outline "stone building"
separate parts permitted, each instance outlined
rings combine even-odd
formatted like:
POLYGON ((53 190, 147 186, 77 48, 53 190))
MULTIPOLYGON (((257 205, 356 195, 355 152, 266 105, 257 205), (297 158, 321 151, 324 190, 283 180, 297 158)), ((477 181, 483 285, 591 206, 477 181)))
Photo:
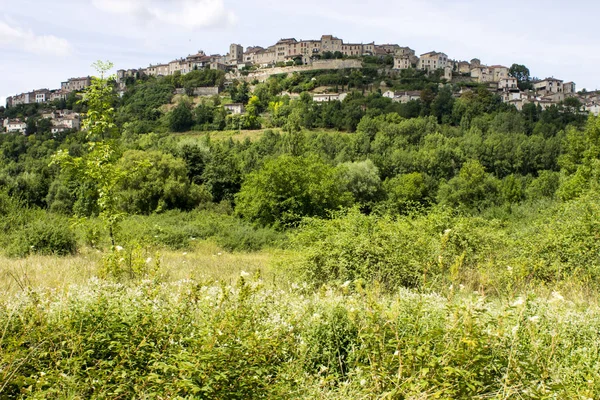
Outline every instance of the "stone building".
POLYGON ((519 91, 517 79, 513 77, 505 77, 507 78, 500 79, 498 82, 498 90, 507 91, 519 91))
POLYGON ((584 106, 585 110, 592 114, 596 116, 600 116, 600 103, 594 102, 590 102, 592 103, 589 103, 584 106))
POLYGON ((323 35, 321 38, 321 51, 322 53, 326 52, 330 52, 334 53, 337 51, 342 52, 343 41, 340 39, 331 35, 323 35))
POLYGON ((87 76, 89 77, 72 78, 65 82, 61 82, 61 90, 68 93, 75 91, 80 91, 90 86, 91 84, 91 77, 87 76))
POLYGON ((230 47, 229 55, 229 59, 228 60, 230 65, 236 65, 244 62, 244 50, 242 46, 238 44, 231 44, 230 47))
POLYGON ((471 72, 471 65, 469 62, 465 61, 459 61, 454 63, 455 69, 455 71, 461 74, 470 74, 471 72))
POLYGON ((230 104, 225 104, 223 107, 228 111, 235 115, 239 114, 243 114, 245 112, 245 108, 243 104, 241 103, 232 103, 230 104))
POLYGON ((394 57, 394 69, 402 70, 403 69, 416 68, 419 63, 419 58, 414 55, 401 55, 403 56, 398 56, 394 57))
POLYGON ((3 126, 4 130, 8 133, 23 133, 23 135, 26 131, 27 125, 25 121, 18 119, 8 119, 8 118, 3 121, 3 126))
POLYGON ((349 95, 346 93, 321 93, 319 94, 314 94, 313 97, 313 101, 321 103, 321 102, 342 101, 349 95))
POLYGON ((444 53, 433 51, 421 55, 419 60, 418 69, 429 72, 434 71, 438 69, 444 69, 448 64, 448 56, 444 53))
POLYGON ((390 98, 393 102, 406 103, 413 101, 420 100, 421 96, 421 91, 386 91, 383 95, 383 97, 390 98))
POLYGON ((576 90, 576 84, 573 82, 568 82, 563 84, 563 93, 566 95, 574 95, 577 93, 576 90))
POLYGON ((564 88, 563 85, 563 81, 555 78, 547 78, 540 81, 533 82, 533 86, 536 91, 543 95, 547 94, 556 93, 563 93, 564 88))

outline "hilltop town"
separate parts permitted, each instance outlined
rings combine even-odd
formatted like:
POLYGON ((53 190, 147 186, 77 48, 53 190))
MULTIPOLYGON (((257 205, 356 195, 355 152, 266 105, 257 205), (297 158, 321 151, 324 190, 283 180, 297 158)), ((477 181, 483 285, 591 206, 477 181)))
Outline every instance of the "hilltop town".
MULTIPOLYGON (((211 69, 225 72, 226 84, 234 81, 263 82, 274 75, 316 70, 361 69, 366 58, 385 59, 390 70, 397 73, 411 69, 429 74, 439 74, 445 83, 468 83, 484 85, 491 91, 498 94, 504 102, 522 111, 524 104, 532 103, 544 109, 559 104, 569 97, 576 97, 583 106, 583 110, 595 115, 600 115, 600 92, 576 92, 576 83, 552 77, 527 81, 527 85, 521 85, 516 76, 512 75, 509 67, 501 65, 486 65, 476 58, 469 61, 454 60, 444 52, 432 51, 417 56, 415 50, 398 44, 346 43, 341 39, 331 35, 323 35, 319 40, 297 40, 293 38, 285 38, 268 47, 254 46, 245 48, 238 44, 230 44, 228 54, 207 55, 202 51, 165 63, 150 64, 147 68, 121 69, 117 70, 117 80, 121 94, 126 90, 126 80, 139 78, 184 75, 196 70, 211 69)), ((91 84, 91 77, 70 78, 61 84, 60 89, 39 89, 6 98, 8 108, 22 104, 43 103, 66 99, 70 93, 83 90, 91 84)), ((397 102, 406 103, 420 98, 420 91, 396 91, 383 88, 382 95, 397 102)), ((78 121, 73 123, 73 117, 78 120, 78 116, 69 116, 67 120, 63 112, 51 120, 57 132, 78 125, 78 121)), ((343 100, 348 93, 329 93, 313 93, 313 100, 318 102, 343 100)), ((25 122, 20 120, 4 120, 3 125, 6 132, 17 132, 24 130, 25 122)), ((194 95, 208 96, 220 93, 218 88, 195 88, 194 95)), ((233 113, 243 113, 243 105, 227 106, 233 113)), ((470 89, 464 87, 455 94, 458 98, 470 89)))

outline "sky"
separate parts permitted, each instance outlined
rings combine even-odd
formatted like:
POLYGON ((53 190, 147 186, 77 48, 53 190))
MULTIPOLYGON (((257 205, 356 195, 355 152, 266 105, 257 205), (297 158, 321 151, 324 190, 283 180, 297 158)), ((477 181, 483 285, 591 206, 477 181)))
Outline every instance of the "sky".
POLYGON ((303 0, 299 2, 261 0, 0 0, 0 105, 4 105, 6 96, 42 88, 56 89, 68 78, 94 75, 92 64, 97 60, 111 60, 118 69, 147 67, 151 63, 167 62, 202 50, 211 54, 227 54, 230 43, 238 43, 245 47, 256 45, 267 47, 281 38, 318 39, 324 34, 333 34, 348 43, 395 43, 415 49, 418 55, 430 51, 442 51, 455 60, 478 58, 485 64, 510 66, 514 63, 527 65, 534 77, 553 77, 576 82, 578 89, 600 90, 600 43, 597 24, 600 2, 593 0, 506 0, 499 2, 472 0, 369 0, 303 0))

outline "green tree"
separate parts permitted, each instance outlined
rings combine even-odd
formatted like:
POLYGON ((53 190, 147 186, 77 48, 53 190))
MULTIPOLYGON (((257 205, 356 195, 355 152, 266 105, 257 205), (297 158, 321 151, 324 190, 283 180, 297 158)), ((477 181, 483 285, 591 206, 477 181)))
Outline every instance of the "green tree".
POLYGON ((109 79, 104 76, 114 65, 110 62, 97 61, 94 65, 101 77, 94 77, 90 86, 86 89, 83 99, 89 109, 84 118, 82 127, 88 141, 88 153, 81 157, 72 157, 66 150, 61 150, 53 156, 52 164, 58 164, 64 172, 78 180, 84 186, 93 187, 93 197, 100 212, 100 216, 107 226, 113 248, 115 244, 115 236, 120 222, 124 215, 119 208, 118 190, 120 183, 129 171, 124 171, 119 168, 116 163, 119 157, 116 145, 113 140, 104 140, 112 137, 117 130, 114 120, 114 110, 112 106, 114 99, 114 91, 109 79))
POLYGON ((351 193, 344 192, 336 177, 336 172, 334 168, 324 163, 316 157, 297 157, 285 155, 266 162, 260 170, 249 174, 244 181, 241 191, 236 197, 236 213, 249 220, 263 225, 292 226, 299 222, 301 218, 308 216, 315 216, 326 217, 330 211, 349 204, 351 200, 351 193))
POLYGON ((462 167, 458 175, 446 183, 441 185, 438 194, 438 199, 440 203, 454 207, 463 208, 467 210, 480 210, 490 205, 497 203, 498 184, 497 180, 485 172, 484 167, 476 160, 468 160, 462 167))
POLYGON ((182 100, 170 113, 168 119, 169 128, 175 132, 184 132, 190 130, 194 123, 194 119, 191 108, 190 103, 182 100))
POLYGON ((378 169, 370 159, 365 161, 343 163, 338 168, 339 179, 342 185, 344 191, 352 194, 354 201, 362 206, 373 206, 375 202, 381 198, 382 194, 382 186, 378 169))
POLYGON ((531 83, 530 70, 524 65, 517 64, 513 64, 509 70, 509 75, 517 79, 519 89, 524 90, 528 90, 533 88, 533 84, 531 83))

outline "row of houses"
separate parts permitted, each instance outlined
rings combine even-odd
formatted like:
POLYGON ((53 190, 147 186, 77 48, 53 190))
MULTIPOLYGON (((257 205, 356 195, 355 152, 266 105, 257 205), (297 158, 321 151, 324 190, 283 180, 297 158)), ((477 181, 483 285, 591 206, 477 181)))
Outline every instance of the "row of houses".
POLYGON ((152 64, 146 68, 123 70, 116 71, 119 82, 128 77, 134 77, 142 75, 153 76, 168 76, 177 73, 185 74, 197 69, 208 68, 222 70, 240 69, 251 66, 268 67, 292 61, 306 65, 310 64, 316 59, 323 57, 327 53, 349 57, 358 57, 367 55, 380 56, 400 56, 415 57, 415 51, 407 47, 402 47, 396 44, 354 43, 346 43, 341 39, 331 35, 323 35, 317 40, 298 40, 294 38, 285 38, 281 39, 273 45, 268 47, 252 46, 245 49, 239 44, 231 44, 226 55, 215 54, 210 56, 200 50, 195 54, 166 63, 152 64))
MULTIPOLYGON (((54 134, 70 130, 79 130, 81 127, 80 115, 70 110, 59 110, 55 111, 42 112, 42 118, 50 120, 52 126, 51 129, 51 133, 54 134)), ((10 119, 6 118, 3 122, 2 126, 5 133, 18 133, 25 134, 27 127, 27 121, 22 119, 10 119)))
POLYGON ((73 78, 61 83, 61 88, 52 90, 46 89, 39 89, 11 96, 7 98, 6 103, 7 107, 11 107, 24 104, 46 103, 67 98, 68 94, 74 91, 80 91, 90 86, 91 84, 91 77, 83 77, 81 78, 73 78))

